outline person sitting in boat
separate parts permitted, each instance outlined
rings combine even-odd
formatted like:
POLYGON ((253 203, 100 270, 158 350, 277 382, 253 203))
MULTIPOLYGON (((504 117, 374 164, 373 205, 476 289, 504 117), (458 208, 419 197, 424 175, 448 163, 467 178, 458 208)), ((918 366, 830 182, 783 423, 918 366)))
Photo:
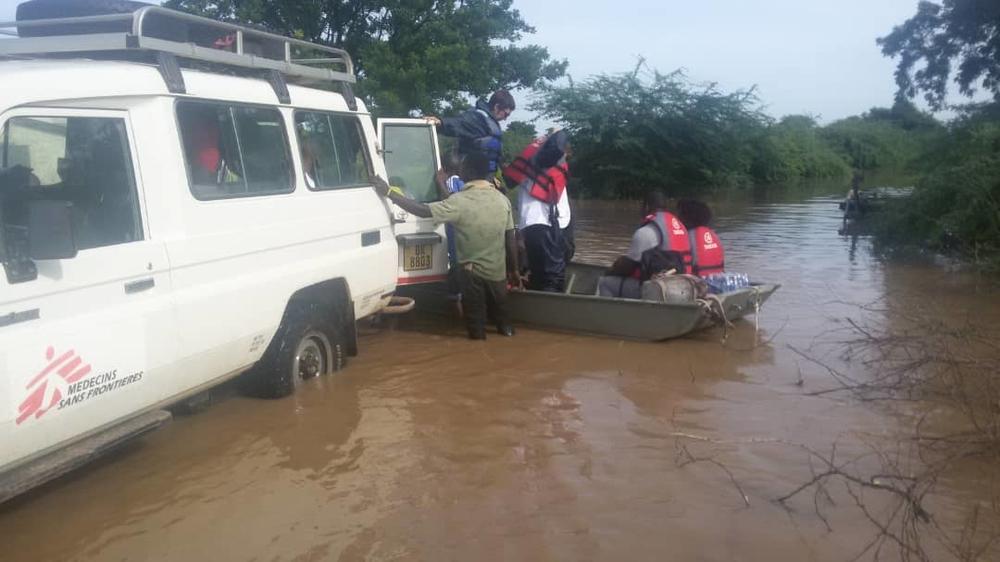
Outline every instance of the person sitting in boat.
POLYGON ((689 234, 691 257, 688 273, 703 277, 724 272, 724 250, 720 239, 714 230, 708 226, 712 218, 712 213, 708 205, 701 201, 690 199, 681 199, 677 205, 678 218, 687 230, 689 234))
POLYGON ((653 274, 672 269, 677 273, 685 273, 690 261, 690 242, 687 230, 679 219, 667 209, 667 198, 661 191, 653 191, 646 194, 643 206, 644 222, 634 234, 627 253, 617 259, 605 275, 601 277, 598 287, 600 296, 637 299, 641 297, 642 283, 650 278, 653 274))

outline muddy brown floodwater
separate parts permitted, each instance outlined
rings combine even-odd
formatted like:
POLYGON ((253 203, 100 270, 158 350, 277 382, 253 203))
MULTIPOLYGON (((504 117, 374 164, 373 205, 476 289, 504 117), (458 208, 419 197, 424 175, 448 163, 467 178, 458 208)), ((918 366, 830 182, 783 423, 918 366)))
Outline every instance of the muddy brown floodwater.
MULTIPOLYGON (((874 536, 872 527, 848 504, 826 506, 832 533, 812 511, 811 496, 787 511, 773 501, 810 477, 808 457, 790 442, 826 450, 836 441, 843 455, 864 449, 865 436, 890 434, 906 421, 882 409, 843 398, 808 396, 807 391, 830 387, 829 376, 790 349, 812 349, 851 316, 865 315, 856 304, 908 300, 959 318, 970 314, 996 321, 998 298, 984 279, 936 265, 897 265, 875 259, 868 238, 839 236, 835 191, 743 193, 715 201, 718 231, 726 244, 728 269, 784 285, 765 307, 756 334, 753 321, 741 322, 723 345, 719 329, 676 341, 653 344, 550 333, 519 327, 518 336, 471 343, 451 316, 427 310, 380 327, 365 327, 359 356, 340 374, 313 382, 288 399, 265 402, 231 393, 202 414, 176 418, 172 424, 106 459, 0 507, 0 560, 849 560, 874 536), (683 464, 682 447, 706 461, 683 464), (682 433, 716 441, 679 438, 682 433)), ((579 260, 606 264, 622 251, 636 222, 637 205, 584 202, 577 206, 579 260)), ((958 485, 948 500, 959 507, 968 491, 958 485)))

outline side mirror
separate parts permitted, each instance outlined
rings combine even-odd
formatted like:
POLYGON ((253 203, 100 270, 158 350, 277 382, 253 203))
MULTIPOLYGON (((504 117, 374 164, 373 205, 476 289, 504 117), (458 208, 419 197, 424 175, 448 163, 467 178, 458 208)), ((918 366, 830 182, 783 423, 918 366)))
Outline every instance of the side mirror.
POLYGON ((63 259, 72 258, 77 255, 77 248, 73 223, 73 204, 67 201, 53 200, 34 200, 28 202, 28 233, 29 257, 34 260, 63 259))

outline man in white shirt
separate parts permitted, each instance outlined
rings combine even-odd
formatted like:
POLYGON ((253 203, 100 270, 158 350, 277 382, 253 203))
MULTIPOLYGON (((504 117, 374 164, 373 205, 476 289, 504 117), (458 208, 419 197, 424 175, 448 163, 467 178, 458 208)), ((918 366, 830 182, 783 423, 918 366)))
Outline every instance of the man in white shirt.
POLYGON ((530 195, 533 180, 527 179, 519 185, 519 217, 518 228, 524 241, 530 274, 528 288, 532 290, 562 292, 565 278, 566 258, 566 248, 563 230, 570 226, 571 214, 567 190, 563 190, 555 206, 530 195))

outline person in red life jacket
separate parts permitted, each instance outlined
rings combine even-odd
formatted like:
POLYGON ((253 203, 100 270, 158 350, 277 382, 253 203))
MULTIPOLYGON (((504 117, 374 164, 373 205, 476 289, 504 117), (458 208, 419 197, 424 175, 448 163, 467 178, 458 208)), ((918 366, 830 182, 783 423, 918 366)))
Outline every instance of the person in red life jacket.
POLYGON ((678 273, 684 273, 690 257, 690 244, 687 230, 678 218, 667 210, 667 198, 661 191, 653 191, 646 194, 643 207, 644 222, 634 234, 627 253, 616 260, 606 274, 599 281, 599 296, 633 298, 637 299, 641 297, 641 286, 652 274, 657 272, 650 269, 674 269, 678 273))
POLYGON ((566 186, 569 168, 566 161, 570 151, 570 144, 565 131, 556 131, 531 143, 504 172, 505 180, 518 185, 519 218, 518 229, 524 243, 529 273, 528 289, 552 292, 562 292, 564 286, 567 257, 567 232, 571 218, 571 214, 566 186))
POLYGON ((500 160, 502 152, 502 131, 500 123, 510 116, 516 105, 513 97, 506 89, 499 89, 491 96, 488 102, 478 100, 474 108, 455 117, 443 118, 428 115, 425 119, 436 127, 440 135, 458 138, 458 153, 463 156, 476 152, 483 154, 488 158, 490 165, 490 180, 494 178, 500 167, 500 160))
POLYGON ((223 134, 223 126, 220 122, 219 107, 193 107, 177 114, 184 142, 184 147, 193 186, 214 187, 235 181, 239 178, 240 164, 237 157, 235 166, 231 166, 227 156, 233 152, 227 150, 227 140, 223 134))
POLYGON ((687 229, 689 234, 691 254, 690 266, 688 272, 694 275, 705 276, 724 272, 724 251, 721 241, 715 231, 709 227, 712 217, 712 213, 709 207, 704 202, 688 199, 682 199, 677 204, 678 217, 687 229))

